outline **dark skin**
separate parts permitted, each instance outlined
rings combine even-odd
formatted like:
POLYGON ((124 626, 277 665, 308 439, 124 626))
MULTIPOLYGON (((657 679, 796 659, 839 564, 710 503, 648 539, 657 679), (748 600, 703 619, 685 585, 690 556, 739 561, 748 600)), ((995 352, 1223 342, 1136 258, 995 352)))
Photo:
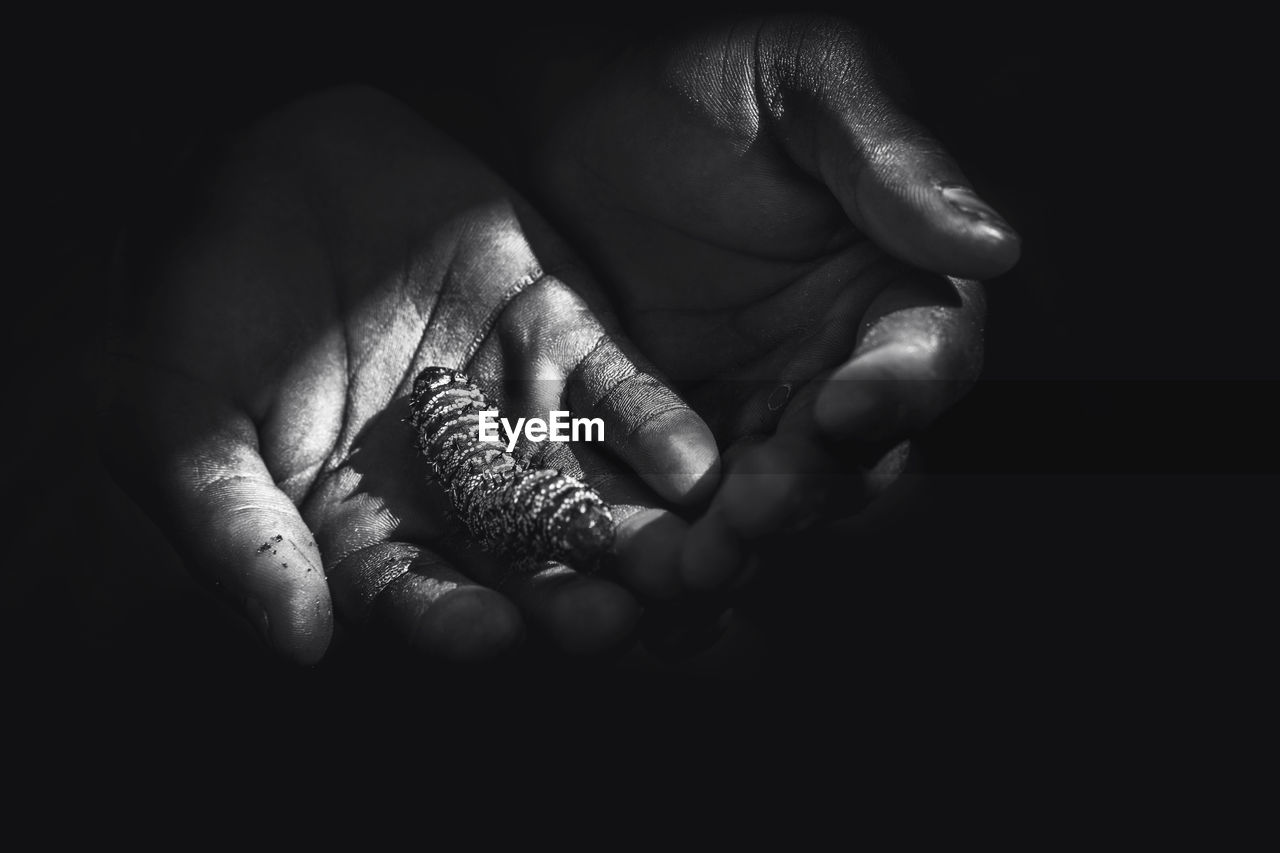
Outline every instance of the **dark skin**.
POLYGON ((1008 271, 1019 255, 1019 237, 978 195, 939 143, 898 110, 881 85, 862 36, 846 22, 808 15, 723 24, 630 47, 609 60, 576 67, 576 78, 590 83, 573 97, 538 104, 555 122, 535 140, 539 155, 529 167, 537 201, 581 250, 617 304, 628 334, 703 414, 733 459, 713 506, 696 524, 682 556, 682 575, 688 587, 714 590, 741 570, 748 540, 855 509, 883 489, 900 468, 903 450, 882 451, 927 425, 965 392, 981 368, 984 300, 976 281, 1008 271))
POLYGON ((111 352, 104 435, 106 456, 114 472, 167 531, 195 573, 240 608, 278 654, 301 663, 318 661, 329 645, 334 615, 353 625, 377 623, 429 656, 466 661, 493 658, 536 630, 568 654, 604 653, 627 640, 641 611, 637 598, 661 599, 675 592, 675 554, 688 526, 666 507, 701 504, 717 480, 718 456, 710 431, 589 303, 593 287, 537 216, 500 179, 398 102, 372 89, 343 89, 307 98, 258 123, 215 156, 192 195, 197 216, 158 246, 149 274, 133 282, 128 328, 111 352), (542 416, 557 408, 605 420, 606 448, 523 442, 516 455, 591 481, 615 508, 616 545, 603 572, 588 576, 556 564, 525 571, 469 546, 450 526, 448 508, 404 422, 412 379, 431 364, 465 369, 507 418, 542 416))
POLYGON ((106 449, 114 470, 166 529, 196 573, 238 604, 281 656, 305 663, 324 655, 335 613, 350 624, 380 623, 428 655, 467 661, 498 656, 535 629, 568 653, 600 653, 627 641, 644 603, 724 587, 747 563, 747 540, 848 510, 873 496, 897 472, 903 454, 882 452, 950 406, 980 368, 982 299, 972 278, 998 274, 1017 259, 1017 237, 971 193, 941 149, 890 109, 860 60, 857 37, 843 26, 782 23, 727 29, 626 53, 550 128, 532 125, 542 155, 530 175, 537 199, 600 276, 600 288, 540 218, 500 180, 397 103, 377 93, 353 89, 308 99, 263 122, 218 158, 199 219, 166 244, 155 275, 130 304, 135 323, 116 353, 108 396, 106 449), (593 481, 619 510, 619 542, 605 574, 588 577, 559 566, 525 574, 458 541, 401 420, 412 375, 433 363, 466 367, 509 417, 542 416, 552 407, 605 418, 609 450, 549 444, 520 450, 593 481), (516 294, 511 286, 540 268, 551 273, 516 294), (730 461, 722 478, 717 443, 730 461), (613 393, 621 380, 637 393, 613 393))

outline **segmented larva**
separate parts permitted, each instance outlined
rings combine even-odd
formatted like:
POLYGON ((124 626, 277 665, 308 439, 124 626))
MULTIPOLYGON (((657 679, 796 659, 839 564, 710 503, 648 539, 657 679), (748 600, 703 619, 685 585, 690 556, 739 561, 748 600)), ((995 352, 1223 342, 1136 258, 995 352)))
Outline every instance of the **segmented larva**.
POLYGON ((592 487, 553 468, 532 469, 501 449, 499 444, 478 439, 478 412, 491 408, 480 390, 461 372, 431 366, 417 375, 410 400, 410 423, 417 433, 417 444, 449 498, 453 510, 475 540, 484 547, 516 557, 565 562, 579 568, 591 568, 614 541, 614 522, 610 508, 592 487))

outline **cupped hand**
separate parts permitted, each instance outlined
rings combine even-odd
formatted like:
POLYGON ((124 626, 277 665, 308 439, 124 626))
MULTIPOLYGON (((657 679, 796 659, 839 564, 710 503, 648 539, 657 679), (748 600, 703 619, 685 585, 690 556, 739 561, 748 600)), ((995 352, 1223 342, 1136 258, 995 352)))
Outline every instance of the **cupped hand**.
POLYGON ((677 591, 676 559, 688 525, 662 507, 705 501, 718 476, 718 453, 709 429, 617 334, 583 276, 539 219, 497 177, 393 99, 369 89, 343 89, 299 101, 225 143, 158 219, 166 224, 134 235, 143 262, 130 267, 123 322, 107 360, 103 418, 105 456, 113 472, 163 527, 194 572, 242 609, 274 650, 293 661, 314 662, 326 652, 336 615, 353 624, 376 623, 432 656, 466 661, 499 655, 534 629, 568 652, 591 653, 615 647, 630 634, 644 599, 661 599, 677 591), (405 420, 413 379, 430 364, 465 370, 510 421, 562 409, 605 420, 605 446, 521 442, 516 455, 587 479, 613 504, 618 530, 607 573, 585 574, 554 563, 523 569, 471 546, 460 536, 405 420))
POLYGON ((726 473, 711 509, 696 524, 682 555, 687 585, 712 589, 731 578, 744 561, 743 541, 863 504, 893 479, 905 455, 900 440, 928 424, 962 395, 981 369, 984 302, 976 281, 1008 271, 1019 255, 1019 237, 979 195, 938 142, 900 113, 879 82, 870 51, 857 30, 831 17, 792 17, 727 24, 630 48, 609 60, 573 98, 540 104, 553 116, 530 173, 537 201, 580 249, 608 290, 632 339, 693 403, 728 449, 726 473))

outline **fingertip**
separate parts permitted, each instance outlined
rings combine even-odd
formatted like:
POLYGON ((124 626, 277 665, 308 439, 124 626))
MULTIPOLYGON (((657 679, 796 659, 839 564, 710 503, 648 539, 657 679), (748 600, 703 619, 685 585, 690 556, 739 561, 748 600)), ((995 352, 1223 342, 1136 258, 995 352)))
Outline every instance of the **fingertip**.
POLYGON ((569 400, 575 411, 590 417, 599 416, 607 426, 604 440, 646 484, 666 500, 690 509, 708 502, 718 483, 720 470, 719 448, 709 425, 656 374, 644 366, 644 359, 623 350, 631 347, 618 336, 606 336, 580 359, 568 383, 569 400))
POLYGON ((710 591, 718 589, 730 582, 742 569, 745 561, 743 543, 721 514, 714 509, 692 525, 680 554, 680 567, 681 577, 687 589, 698 591, 710 591))
POLYGON ((553 594, 546 620, 547 630, 553 642, 567 654, 586 657, 602 655, 615 650, 629 639, 642 613, 641 608, 633 597, 622 588, 606 581, 578 576, 572 578, 553 594))
POLYGON ((488 588, 476 586, 461 586, 444 596, 432 606, 433 612, 430 619, 420 620, 411 638, 412 645, 442 659, 462 663, 480 662, 496 658, 518 645, 523 636, 523 623, 516 607, 502 595, 488 588))
POLYGON ((955 244, 951 257, 947 259, 947 268, 935 271, 966 278, 987 279, 1006 272, 1016 264, 1021 252, 1021 237, 1000 215, 969 186, 961 183, 936 182, 931 185, 927 194, 927 203, 932 207, 942 208, 937 218, 940 229, 948 229, 954 234, 955 244))
POLYGON ((871 387, 856 385, 852 382, 843 382, 838 385, 832 383, 832 388, 821 393, 814 409, 814 420, 820 431, 830 439, 870 438, 878 429, 876 419, 879 406, 879 397, 871 387))
POLYGON ((246 614, 270 649, 282 659, 304 666, 314 665, 322 659, 327 650, 333 636, 333 613, 328 589, 322 577, 319 584, 302 581, 291 585, 289 589, 274 596, 274 600, 266 603, 252 597, 245 602, 246 614))
POLYGON ((647 422, 635 437, 647 462, 642 477, 661 497, 687 508, 700 506, 709 501, 720 479, 721 467, 718 445, 709 427, 692 409, 681 407, 669 411, 647 422))
POLYGON ((933 170, 904 168, 899 173, 886 166, 884 175, 873 169, 866 170, 858 180, 859 206, 866 230, 879 246, 905 262, 941 274, 980 280, 989 279, 1009 271, 1019 261, 1022 237, 1003 218, 968 185, 954 180, 938 180, 926 176, 933 170))
POLYGON ((930 347, 902 343, 885 345, 860 355, 834 373, 824 384, 814 405, 814 420, 821 432, 830 438, 875 440, 901 431, 922 428, 937 407, 934 403, 946 381, 936 377, 933 364, 934 351, 930 347))
POLYGON ((948 247, 939 240, 936 260, 925 266, 932 271, 951 276, 982 281, 991 279, 1004 274, 1013 268, 1019 260, 1021 252, 1021 238, 1015 232, 1002 230, 983 224, 961 219, 953 225, 954 245, 947 251, 948 247))
POLYGON ((957 261, 953 270, 945 273, 953 276, 978 280, 987 280, 1006 273, 1014 267, 1020 259, 1022 243, 1020 235, 1013 231, 994 228, 984 225, 970 225, 969 243, 974 251, 967 260, 967 264, 957 261))
POLYGON ((615 564, 618 577, 631 589, 643 597, 655 601, 664 601, 676 597, 681 590, 679 563, 681 550, 690 526, 678 516, 660 509, 650 508, 635 513, 618 525, 615 564))
POLYGON ((776 447, 777 439, 752 449, 739 458, 727 474, 718 501, 725 522, 739 538, 750 539, 766 535, 782 527, 799 481, 799 472, 795 466, 788 466, 776 447))

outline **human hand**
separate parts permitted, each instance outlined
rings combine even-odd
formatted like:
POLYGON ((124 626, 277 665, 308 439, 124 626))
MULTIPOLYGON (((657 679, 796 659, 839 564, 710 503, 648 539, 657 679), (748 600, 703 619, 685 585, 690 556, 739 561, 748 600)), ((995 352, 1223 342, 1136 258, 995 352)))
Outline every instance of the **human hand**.
POLYGON ((343 89, 305 99, 264 120, 226 145, 176 207, 157 212, 167 227, 138 236, 152 246, 130 276, 123 324, 105 369, 103 445, 109 468, 167 532, 193 572, 242 609, 276 652, 298 662, 315 662, 326 652, 336 615, 351 624, 378 623, 428 654, 459 661, 493 657, 518 642, 528 625, 571 653, 593 653, 613 647, 627 637, 641 609, 636 597, 661 599, 676 590, 675 559, 688 526, 662 506, 704 501, 718 476, 718 452, 707 426, 665 386, 615 331, 586 280, 541 222, 497 177, 394 100, 371 90, 343 89), (406 398, 416 375, 430 364, 465 369, 507 418, 543 417, 553 408, 604 419, 607 452, 585 445, 521 443, 515 454, 587 479, 613 505, 617 528, 610 579, 551 564, 524 572, 453 537, 443 494, 414 446, 406 398))
POLYGON ((1019 237, 977 194, 941 145, 899 112, 879 83, 866 45, 855 28, 827 17, 796 17, 726 25, 629 49, 589 76, 590 86, 566 103, 538 105, 555 119, 530 173, 538 202, 579 248, 608 288, 629 335, 708 421, 727 451, 725 475, 712 507, 696 524, 684 549, 682 573, 688 587, 712 589, 732 578, 744 562, 744 541, 862 505, 894 479, 906 455, 901 440, 924 427, 959 398, 981 370, 984 302, 977 280, 1000 274, 1017 262, 1019 237))

